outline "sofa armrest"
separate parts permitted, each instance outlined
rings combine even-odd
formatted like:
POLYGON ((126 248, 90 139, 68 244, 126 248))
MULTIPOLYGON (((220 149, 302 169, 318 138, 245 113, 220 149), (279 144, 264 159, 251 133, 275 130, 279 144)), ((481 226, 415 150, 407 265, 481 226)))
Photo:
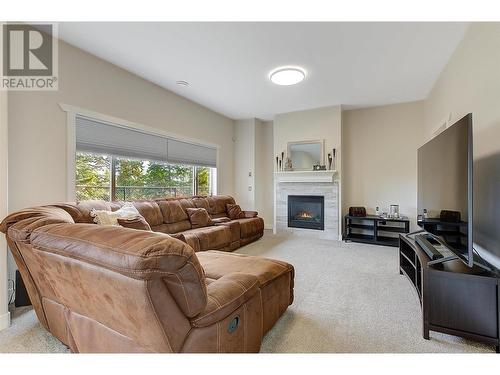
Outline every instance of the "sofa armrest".
POLYGON ((256 211, 243 211, 245 219, 246 218, 253 218, 258 216, 258 212, 256 211))
POLYGON ((207 304, 204 310, 198 316, 191 320, 192 327, 207 327, 224 319, 241 306, 257 293, 260 293, 258 278, 253 275, 235 272, 226 275, 214 281, 207 286, 207 304))

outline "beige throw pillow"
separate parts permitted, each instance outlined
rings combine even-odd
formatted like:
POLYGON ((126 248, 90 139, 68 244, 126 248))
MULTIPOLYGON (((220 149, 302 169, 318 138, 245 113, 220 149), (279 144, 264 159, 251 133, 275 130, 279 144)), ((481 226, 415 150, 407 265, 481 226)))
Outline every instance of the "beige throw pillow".
POLYGON ((96 224, 101 225, 106 225, 119 226, 118 218, 125 219, 132 219, 141 216, 139 212, 131 202, 126 202, 120 209, 116 211, 97 210, 93 209, 91 210, 90 214, 96 224))

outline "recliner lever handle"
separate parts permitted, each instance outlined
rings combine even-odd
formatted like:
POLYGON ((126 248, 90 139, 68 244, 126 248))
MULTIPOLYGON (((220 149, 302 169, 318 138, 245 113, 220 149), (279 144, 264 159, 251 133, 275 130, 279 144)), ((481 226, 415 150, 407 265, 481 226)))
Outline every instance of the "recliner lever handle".
POLYGON ((228 326, 228 331, 229 333, 233 333, 237 328, 239 324, 240 317, 237 315, 231 320, 228 326))

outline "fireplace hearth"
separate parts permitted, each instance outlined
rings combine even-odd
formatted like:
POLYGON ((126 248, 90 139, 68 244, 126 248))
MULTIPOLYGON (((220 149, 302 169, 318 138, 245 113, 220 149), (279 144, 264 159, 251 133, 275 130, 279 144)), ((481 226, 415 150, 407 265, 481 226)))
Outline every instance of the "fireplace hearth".
POLYGON ((301 228, 320 230, 324 230, 324 196, 300 195, 288 195, 288 227, 301 228))

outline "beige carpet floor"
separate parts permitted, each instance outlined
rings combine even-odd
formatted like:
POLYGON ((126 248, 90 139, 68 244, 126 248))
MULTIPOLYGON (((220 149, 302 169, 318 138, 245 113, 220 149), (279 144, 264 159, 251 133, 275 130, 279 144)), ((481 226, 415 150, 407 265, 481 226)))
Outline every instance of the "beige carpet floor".
MULTIPOLYGON (((262 239, 237 251, 241 253, 268 257, 287 261, 295 266, 295 301, 264 339, 261 351, 268 353, 334 352, 341 353, 390 353, 493 352, 494 348, 451 336, 432 332, 430 340, 423 340, 421 328, 421 310, 416 293, 408 280, 398 272, 398 250, 394 248, 310 239, 297 236, 277 236, 267 233, 262 239)), ((12 311, 12 326, 0 332, 0 352, 66 352, 67 348, 50 335, 38 322, 32 308, 22 308, 12 311)))

